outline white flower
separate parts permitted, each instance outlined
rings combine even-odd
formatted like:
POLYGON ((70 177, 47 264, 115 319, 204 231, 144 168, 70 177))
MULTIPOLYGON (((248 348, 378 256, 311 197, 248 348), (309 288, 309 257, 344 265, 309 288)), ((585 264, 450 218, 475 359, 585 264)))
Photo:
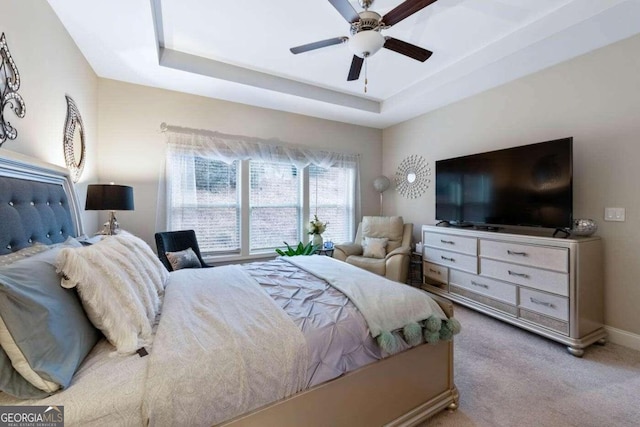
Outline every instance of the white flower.
POLYGON ((319 220, 317 216, 318 215, 314 215, 314 220, 310 221, 309 229, 308 234, 312 235, 313 234, 322 234, 326 229, 327 224, 328 226, 328 222, 324 223, 319 220))

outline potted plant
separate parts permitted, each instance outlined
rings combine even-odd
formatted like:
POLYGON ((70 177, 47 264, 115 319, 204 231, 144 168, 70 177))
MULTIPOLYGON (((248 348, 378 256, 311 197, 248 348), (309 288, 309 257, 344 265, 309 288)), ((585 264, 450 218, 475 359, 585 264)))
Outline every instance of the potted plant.
POLYGON ((284 256, 311 255, 317 251, 319 247, 312 244, 312 242, 308 242, 305 246, 301 241, 295 248, 290 246, 287 242, 282 242, 286 245, 287 249, 284 251, 280 249, 276 249, 276 251, 279 255, 284 256))

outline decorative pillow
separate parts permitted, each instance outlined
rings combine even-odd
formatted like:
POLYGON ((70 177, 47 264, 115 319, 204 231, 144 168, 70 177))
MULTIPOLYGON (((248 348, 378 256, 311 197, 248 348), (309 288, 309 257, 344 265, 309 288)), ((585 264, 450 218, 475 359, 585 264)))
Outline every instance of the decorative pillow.
POLYGON ((76 293, 60 287, 60 278, 55 271, 55 258, 66 247, 74 247, 80 244, 73 239, 60 246, 0 268, 0 342, 5 357, 0 356, 0 389, 17 397, 29 398, 42 397, 68 385, 74 373, 101 335, 87 319, 76 293), (15 373, 1 363, 3 359, 8 359, 15 373), (27 387, 21 379, 34 387, 27 387))
POLYGON ((122 354, 130 354, 152 342, 152 326, 160 307, 160 298, 164 291, 164 287, 168 278, 168 273, 151 249, 144 241, 128 233, 123 233, 104 239, 92 245, 79 248, 62 250, 58 258, 58 270, 62 275, 62 286, 66 288, 77 287, 80 298, 90 320, 122 354))
POLYGON ((4 350, 0 346, 0 391, 4 392, 20 399, 36 399, 43 398, 51 394, 37 388, 30 383, 15 370, 9 358, 4 350))
POLYGON ((166 256, 174 271, 185 268, 201 268, 202 266, 196 254, 191 247, 184 250, 175 252, 166 252, 166 256))
POLYGON ((386 254, 386 247, 388 242, 388 238, 381 238, 365 237, 363 240, 363 256, 365 257, 381 259, 385 258, 386 254))
POLYGON ((27 258, 50 249, 50 247, 42 243, 36 242, 31 246, 24 248, 12 253, 4 255, 0 255, 0 266, 8 265, 16 261, 27 258))

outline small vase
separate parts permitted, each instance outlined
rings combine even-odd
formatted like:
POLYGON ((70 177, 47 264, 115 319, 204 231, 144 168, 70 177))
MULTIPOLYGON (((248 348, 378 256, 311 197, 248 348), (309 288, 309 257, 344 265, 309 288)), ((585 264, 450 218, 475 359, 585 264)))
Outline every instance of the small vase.
POLYGON ((313 245, 318 247, 321 249, 322 249, 323 241, 322 235, 320 234, 313 234, 312 243, 313 245))

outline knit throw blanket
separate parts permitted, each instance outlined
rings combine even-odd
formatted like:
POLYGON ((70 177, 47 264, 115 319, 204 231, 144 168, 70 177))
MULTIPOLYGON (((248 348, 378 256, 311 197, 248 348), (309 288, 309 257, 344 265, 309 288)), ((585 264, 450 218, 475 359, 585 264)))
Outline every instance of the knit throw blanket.
POLYGON ((425 341, 433 343, 443 340, 449 340, 461 329, 456 319, 448 319, 440 307, 426 292, 388 279, 330 257, 316 255, 309 256, 281 257, 286 261, 324 280, 347 296, 361 312, 367 323, 372 337, 376 338, 382 349, 391 354, 399 348, 391 331, 402 329, 406 341, 413 346, 425 341))

